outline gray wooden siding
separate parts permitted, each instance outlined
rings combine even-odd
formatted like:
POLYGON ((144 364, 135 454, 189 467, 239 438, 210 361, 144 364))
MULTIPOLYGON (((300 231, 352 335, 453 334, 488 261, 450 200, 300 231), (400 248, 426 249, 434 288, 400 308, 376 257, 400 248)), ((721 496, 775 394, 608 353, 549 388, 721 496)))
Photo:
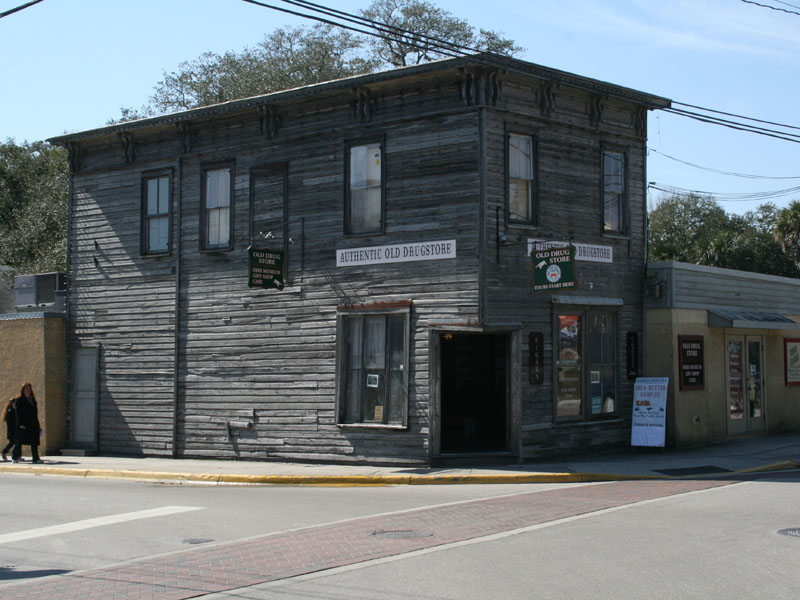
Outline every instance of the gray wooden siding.
POLYGON ((782 277, 668 261, 648 264, 648 286, 651 292, 647 302, 647 308, 670 308, 740 310, 771 312, 788 315, 800 315, 800 280, 782 277), (654 297, 655 286, 660 286, 660 297, 654 297))
MULTIPOLYGON (((366 126, 353 119, 349 103, 328 108, 303 105, 298 114, 285 113, 279 137, 264 141, 256 119, 223 119, 192 127, 193 151, 183 156, 180 168, 181 221, 179 227, 181 258, 177 454, 187 456, 366 461, 426 462, 428 458, 428 322, 477 319, 477 266, 478 173, 477 118, 474 111, 458 108, 419 122, 409 121, 401 109, 407 99, 384 98, 385 113, 366 126), (335 425, 336 309, 338 305, 412 299, 408 430, 341 429, 335 425), (247 289, 247 250, 249 234, 250 170, 273 164, 285 164, 288 171, 288 230, 295 243, 288 247, 288 288, 283 292, 247 289), (385 140, 386 235, 344 237, 345 140, 372 136, 385 140), (234 184, 233 251, 199 251, 202 172, 204 166, 230 162, 234 184), (457 260, 336 268, 334 249, 432 240, 457 239, 457 260), (251 421, 252 427, 228 433, 228 421, 251 421), (324 117, 327 131, 318 131, 324 117)), ((175 257, 139 257, 140 180, 143 171, 169 165, 178 173, 177 139, 158 136, 138 142, 135 162, 123 168, 105 168, 120 161, 113 141, 87 151, 82 173, 76 174, 77 195, 73 208, 75 259, 73 267, 74 344, 91 339, 103 341, 101 372, 101 451, 152 454, 172 452, 175 257), (104 264, 93 264, 93 240, 100 239, 104 264)), ((282 245, 282 234, 264 243, 282 245)), ((451 105, 458 99, 453 85, 451 105)))
MULTIPOLYGON (((567 86, 556 87, 553 111, 543 110, 542 81, 508 73, 502 76, 502 94, 481 105, 461 87, 464 72, 454 69, 375 79, 370 88, 305 94, 266 106, 275 119, 263 127, 258 106, 233 106, 228 113, 199 115, 177 127, 166 121, 134 127, 123 137, 107 132, 78 140, 78 169, 73 176, 70 303, 71 347, 101 343, 100 388, 100 451, 132 454, 422 464, 430 461, 431 327, 511 324, 521 331, 521 368, 512 368, 522 379, 518 426, 525 454, 619 441, 630 407, 617 424, 597 423, 552 427, 552 307, 549 295, 533 295, 526 239, 572 237, 579 242, 614 246, 614 264, 578 263, 579 294, 625 298, 619 313, 620 368, 623 372, 625 331, 641 331, 644 206, 644 134, 633 126, 638 105, 606 98, 598 121, 595 95, 567 86), (408 427, 401 431, 336 426, 335 410, 337 307, 343 305, 411 300, 408 427), (345 161, 347 142, 381 140, 384 144, 385 234, 344 235, 345 161), (265 167, 285 168, 287 207, 259 204, 257 230, 271 230, 275 237, 258 243, 287 250, 287 287, 283 291, 247 289, 247 248, 250 241, 251 174, 265 167), (518 128, 537 138, 539 219, 538 227, 499 224, 508 237, 498 260, 496 210, 505 206, 505 131, 518 128), (144 172, 169 168, 173 174, 172 254, 146 258, 140 255, 141 178, 144 172), (205 166, 225 163, 233 168, 233 250, 200 251, 202 173, 205 166), (601 235, 600 152, 605 142, 627 151, 631 236, 619 239, 601 235), (450 239, 457 240, 457 259, 336 268, 335 249, 450 239), (545 385, 529 386, 527 335, 531 330, 545 332, 545 385), (481 122, 486 122, 486 170, 483 174, 481 122), (231 421, 251 426, 228 429, 231 421)), ((254 191, 280 188, 275 179, 254 191)))
POLYGON ((488 151, 487 218, 487 323, 518 323, 522 330, 521 391, 521 427, 523 457, 625 442, 628 438, 633 385, 625 377, 626 331, 642 332, 642 308, 644 216, 644 140, 633 128, 635 106, 605 99, 603 115, 597 128, 590 126, 586 107, 591 97, 581 91, 557 88, 555 110, 547 117, 542 115, 536 90, 520 86, 505 85, 503 110, 490 111, 487 126, 488 151), (613 247, 614 264, 576 261, 577 290, 562 294, 623 299, 624 304, 618 311, 618 368, 621 387, 621 414, 616 422, 555 423, 553 413, 553 307, 550 293, 534 293, 531 259, 526 256, 528 238, 559 239, 613 247), (536 226, 510 223, 503 217, 506 199, 506 135, 508 131, 531 134, 536 142, 538 221, 536 226), (605 145, 627 153, 629 235, 624 237, 602 235, 601 152, 605 145), (544 333, 544 385, 530 386, 528 374, 529 362, 528 333, 535 331, 544 333), (500 217, 499 231, 505 233, 507 241, 497 249, 498 213, 500 217))

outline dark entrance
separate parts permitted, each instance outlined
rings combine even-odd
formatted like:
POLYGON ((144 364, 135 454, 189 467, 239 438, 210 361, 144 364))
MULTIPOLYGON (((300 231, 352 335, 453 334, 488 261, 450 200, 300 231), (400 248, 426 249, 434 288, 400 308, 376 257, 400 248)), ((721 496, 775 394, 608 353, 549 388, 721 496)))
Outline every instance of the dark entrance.
POLYGON ((478 334, 446 333, 441 335, 441 453, 507 452, 507 395, 506 391, 508 343, 508 336, 504 334, 478 334))

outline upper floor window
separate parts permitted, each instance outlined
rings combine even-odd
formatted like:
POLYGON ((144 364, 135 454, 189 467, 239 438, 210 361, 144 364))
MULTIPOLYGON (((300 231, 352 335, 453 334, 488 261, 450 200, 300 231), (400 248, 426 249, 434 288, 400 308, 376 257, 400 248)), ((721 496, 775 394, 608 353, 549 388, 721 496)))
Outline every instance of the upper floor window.
POLYGON ((605 232, 618 233, 622 234, 626 233, 625 228, 626 200, 625 177, 625 155, 619 152, 609 151, 603 151, 602 175, 603 187, 603 215, 605 232))
POLYGON ((204 171, 204 185, 202 215, 202 248, 209 249, 230 248, 232 244, 231 231, 232 212, 231 207, 231 168, 217 168, 204 171))
POLYGON ((382 144, 377 143, 363 145, 351 146, 349 150, 349 172, 346 207, 346 218, 347 232, 352 234, 381 232, 383 228, 383 175, 382 144))
POLYGON ((533 150, 534 146, 531 136, 510 133, 508 137, 508 208, 510 221, 529 223, 534 220, 533 192, 534 178, 533 150))
POLYGON ((151 177, 146 177, 143 182, 142 250, 144 254, 156 254, 170 252, 170 175, 159 175, 151 177))

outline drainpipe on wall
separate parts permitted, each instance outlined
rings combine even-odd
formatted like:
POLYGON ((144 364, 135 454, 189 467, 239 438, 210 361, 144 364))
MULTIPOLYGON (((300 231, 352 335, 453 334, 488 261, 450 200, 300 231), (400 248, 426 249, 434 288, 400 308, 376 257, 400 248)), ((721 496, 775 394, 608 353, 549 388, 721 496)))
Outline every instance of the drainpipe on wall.
POLYGON ((183 153, 179 153, 176 178, 177 191, 175 202, 176 203, 174 235, 175 243, 175 287, 174 322, 173 393, 172 438, 172 458, 178 458, 178 433, 179 399, 180 321, 181 316, 180 295, 182 247, 181 243, 182 205, 182 175, 183 153))

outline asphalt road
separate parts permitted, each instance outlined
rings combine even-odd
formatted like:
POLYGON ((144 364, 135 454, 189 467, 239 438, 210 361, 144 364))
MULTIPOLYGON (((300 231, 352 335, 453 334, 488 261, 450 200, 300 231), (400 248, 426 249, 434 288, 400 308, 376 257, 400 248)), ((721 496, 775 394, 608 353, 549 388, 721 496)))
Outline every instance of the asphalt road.
MULTIPOLYGON (((356 488, 332 487, 252 487, 184 486, 18 475, 1 477, 4 510, 0 512, 0 598, 48 597, 35 587, 68 580, 105 579, 120 566, 184 562, 185 557, 218 555, 239 557, 240 548, 251 548, 254 558, 236 558, 238 564, 261 561, 254 582, 269 571, 275 581, 216 593, 202 593, 214 587, 175 588, 177 595, 135 595, 128 591, 126 597, 187 597, 257 599, 383 599, 516 598, 599 599, 751 598, 796 599, 800 588, 800 537, 778 533, 800 528, 800 473, 793 471, 744 480, 705 482, 625 482, 587 485, 427 486, 356 488), (287 552, 312 555, 349 549, 351 557, 315 566, 295 565, 294 576, 279 576, 264 566, 268 551, 287 552), (420 539, 388 540, 397 547, 375 552, 377 533, 418 534, 420 539), (325 539, 342 540, 341 548, 325 547, 325 539), (344 540, 350 530, 356 542, 344 540)), ((208 571, 225 570, 224 563, 207 560, 208 571)), ((52 591, 59 600, 82 596, 52 591)))

